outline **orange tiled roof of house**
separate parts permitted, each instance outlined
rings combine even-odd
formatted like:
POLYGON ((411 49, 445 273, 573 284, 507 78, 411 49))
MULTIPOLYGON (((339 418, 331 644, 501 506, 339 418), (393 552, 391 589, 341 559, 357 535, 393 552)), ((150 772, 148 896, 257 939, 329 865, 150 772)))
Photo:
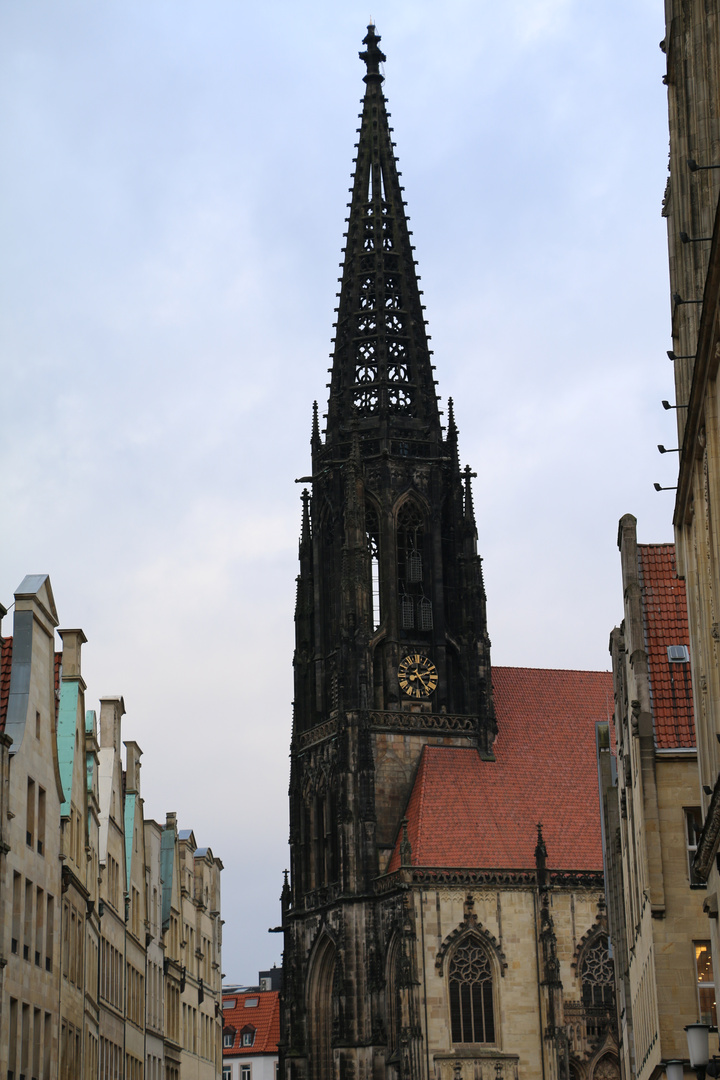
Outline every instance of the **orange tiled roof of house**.
POLYGON ((643 598, 644 627, 650 672, 650 682, 656 746, 660 749, 690 748, 695 746, 695 735, 690 663, 669 662, 668 647, 674 645, 689 645, 689 636, 685 584, 677 575, 674 544, 648 544, 638 546, 638 559, 643 598))
POLYGON ((12 648, 13 640, 11 636, 6 638, 0 638, 0 731, 4 731, 6 722, 9 694, 12 657, 12 648))
POLYGON ((275 991, 253 991, 249 992, 223 994, 223 1055, 243 1055, 272 1054, 277 1053, 280 1030, 279 1007, 279 993, 275 991), (254 1038, 251 1046, 242 1044, 242 1033, 249 1027, 254 1028, 254 1038), (234 1032, 232 1047, 225 1047, 225 1036, 232 1028, 234 1032), (228 1007, 231 1001, 235 1002, 234 1006, 228 1007))
MULTIPOLYGON (((476 749, 425 745, 406 813, 412 865, 431 868, 535 870, 536 823, 542 823, 550 867, 558 870, 601 871, 603 867, 596 755, 595 722, 608 720, 613 711, 613 688, 611 672, 597 672, 494 667, 493 674, 494 696, 499 732, 495 745, 496 762, 482 761, 476 749)), ((400 865, 400 835, 388 868, 395 871, 400 865)))

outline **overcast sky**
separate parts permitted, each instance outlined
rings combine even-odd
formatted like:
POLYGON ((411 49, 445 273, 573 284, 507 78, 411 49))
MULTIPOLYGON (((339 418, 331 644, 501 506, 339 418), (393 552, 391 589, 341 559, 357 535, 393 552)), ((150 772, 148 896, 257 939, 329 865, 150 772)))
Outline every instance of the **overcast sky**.
POLYGON ((623 614, 616 526, 622 513, 636 514, 641 541, 672 541, 672 492, 654 493, 653 481, 675 484, 677 455, 659 456, 656 443, 675 447, 674 418, 659 402, 673 396, 665 226, 659 212, 668 167, 662 0, 383 0, 370 11, 353 0, 276 0, 252 4, 236 0, 2 0, 0 7, 0 599, 7 607, 25 573, 49 572, 62 625, 86 631, 83 664, 90 708, 104 695, 123 693, 127 710, 123 736, 143 747, 145 813, 163 822, 168 809, 223 861, 224 972, 230 982, 253 982, 259 969, 280 961, 279 896, 287 854, 287 795, 300 476, 307 475, 312 400, 325 404, 328 358, 364 66, 357 56, 371 14, 382 37, 388 97, 443 401, 454 395, 462 461, 476 469, 475 499, 495 664, 608 669, 608 634, 623 614))

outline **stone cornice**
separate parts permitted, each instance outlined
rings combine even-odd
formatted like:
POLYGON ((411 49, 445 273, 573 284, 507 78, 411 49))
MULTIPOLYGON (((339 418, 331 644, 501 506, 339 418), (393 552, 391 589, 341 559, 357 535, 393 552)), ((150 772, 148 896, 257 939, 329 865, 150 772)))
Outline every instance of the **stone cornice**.
MULTIPOLYGON (((535 869, 516 870, 503 869, 407 867, 400 869, 377 880, 377 891, 381 893, 409 887, 432 888, 460 887, 465 888, 492 887, 510 889, 535 889, 537 882, 535 869)), ((554 888, 604 890, 604 879, 602 871, 564 870, 549 871, 549 884, 554 888)))
MULTIPOLYGON (((474 738, 478 729, 479 720, 477 716, 440 713, 400 711, 380 711, 374 710, 366 713, 354 713, 369 724, 371 730, 400 730, 407 733, 441 732, 447 735, 455 735, 465 738, 474 738)), ((332 718, 296 736, 295 749, 301 752, 311 746, 337 736, 342 723, 339 717, 332 718)))

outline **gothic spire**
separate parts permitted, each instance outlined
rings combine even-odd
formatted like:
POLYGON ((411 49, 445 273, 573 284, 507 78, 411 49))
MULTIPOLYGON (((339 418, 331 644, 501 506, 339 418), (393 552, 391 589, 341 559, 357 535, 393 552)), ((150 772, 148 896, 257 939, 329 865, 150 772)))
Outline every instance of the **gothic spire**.
POLYGON ((385 59, 374 26, 370 24, 360 56, 367 66, 366 85, 357 149, 337 322, 327 423, 327 446, 347 440, 351 421, 358 421, 360 437, 386 440, 399 435, 436 442, 441 438, 439 414, 412 246, 383 92, 380 65, 385 59))

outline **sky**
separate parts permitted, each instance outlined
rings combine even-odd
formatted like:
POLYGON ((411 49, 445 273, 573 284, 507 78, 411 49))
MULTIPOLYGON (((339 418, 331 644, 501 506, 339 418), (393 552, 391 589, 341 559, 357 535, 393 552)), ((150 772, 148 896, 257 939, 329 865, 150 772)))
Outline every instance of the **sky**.
POLYGON ((623 618, 617 520, 633 512, 641 542, 672 541, 673 493, 652 488, 676 483, 677 457, 658 454, 657 443, 677 447, 674 416, 660 401, 673 398, 666 234, 660 207, 667 174, 667 117, 661 0, 381 0, 369 11, 354 1, 244 0, 1 0, 0 34, 0 600, 7 608, 26 573, 49 573, 62 627, 83 627, 88 708, 119 692, 126 705, 123 737, 142 746, 144 813, 163 823, 169 810, 223 861, 224 972, 229 983, 249 983, 281 957, 279 897, 288 856, 287 796, 300 487, 293 481, 308 474, 312 401, 326 402, 333 315, 364 68, 357 55, 372 16, 387 56, 385 80, 443 403, 454 397, 462 464, 471 464, 494 664, 607 670, 609 631, 623 618))

